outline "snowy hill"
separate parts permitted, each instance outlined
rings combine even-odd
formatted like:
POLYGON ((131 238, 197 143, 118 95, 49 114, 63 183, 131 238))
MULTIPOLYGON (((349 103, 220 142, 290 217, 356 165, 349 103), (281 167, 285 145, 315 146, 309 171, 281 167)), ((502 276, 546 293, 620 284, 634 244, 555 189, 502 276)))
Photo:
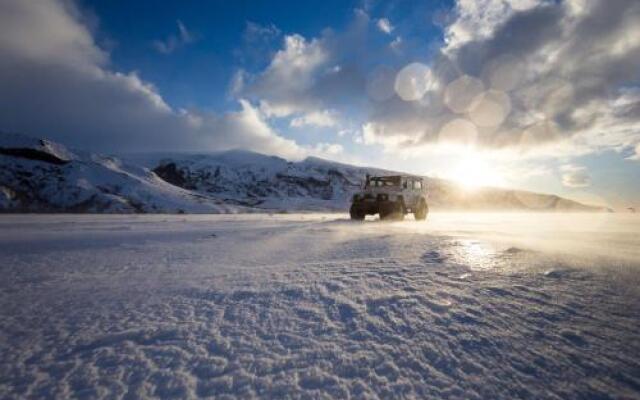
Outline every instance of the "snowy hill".
POLYGON ((117 213, 142 212, 233 212, 242 209, 224 204, 214 199, 169 184, 147 169, 124 163, 117 158, 72 152, 61 145, 44 140, 33 139, 20 135, 0 134, 0 210, 7 212, 94 212, 117 213))
POLYGON ((213 195, 227 203, 277 210, 311 210, 324 211, 329 210, 342 211, 346 210, 353 192, 357 190, 366 173, 386 173, 381 170, 344 165, 315 158, 309 158, 300 162, 290 162, 282 158, 254 153, 246 151, 235 150, 227 152, 207 155, 182 156, 178 155, 169 156, 147 164, 158 176, 177 186, 206 195, 213 195))
MULTIPOLYGON (((210 155, 165 155, 155 160, 146 159, 146 163, 156 174, 172 184, 203 194, 216 196, 227 202, 261 208, 285 210, 329 210, 346 211, 353 193, 358 190, 366 174, 375 175, 393 175, 401 172, 353 166, 310 157, 300 162, 289 162, 281 158, 243 151, 232 151, 210 155)), ((494 188, 484 188, 468 191, 451 182, 425 177, 429 188, 430 209, 486 210, 598 211, 603 211, 598 207, 589 206, 553 195, 494 188)))
MULTIPOLYGON (((278 157, 238 150, 203 155, 171 154, 129 156, 125 160, 70 150, 57 143, 13 134, 0 134, 0 212, 85 212, 126 213, 130 212, 153 213, 217 213, 263 211, 346 211, 352 195, 358 188, 366 174, 397 174, 398 172, 342 164, 311 157, 299 162, 291 162, 278 157)), ((596 211, 600 209, 555 196, 520 191, 486 188, 468 192, 449 182, 427 178, 430 194, 431 209, 494 209, 596 211)))

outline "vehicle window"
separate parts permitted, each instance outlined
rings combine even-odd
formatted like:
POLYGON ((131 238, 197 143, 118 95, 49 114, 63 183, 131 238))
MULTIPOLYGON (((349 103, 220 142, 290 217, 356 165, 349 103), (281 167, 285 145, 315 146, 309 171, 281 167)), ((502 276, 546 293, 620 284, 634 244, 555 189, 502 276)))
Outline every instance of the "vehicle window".
POLYGON ((414 189, 420 189, 418 190, 422 189, 422 182, 418 181, 415 181, 414 184, 414 189))
POLYGON ((400 180, 384 178, 375 178, 369 180, 366 186, 377 187, 399 186, 401 184, 400 180))

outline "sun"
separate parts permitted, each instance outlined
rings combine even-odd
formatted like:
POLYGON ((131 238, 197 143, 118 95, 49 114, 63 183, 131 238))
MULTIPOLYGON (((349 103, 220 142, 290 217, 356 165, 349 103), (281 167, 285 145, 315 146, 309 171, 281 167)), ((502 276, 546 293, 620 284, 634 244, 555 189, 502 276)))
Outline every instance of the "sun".
POLYGON ((490 186, 496 187, 503 186, 505 182, 504 178, 495 165, 491 160, 483 158, 476 154, 469 154, 462 159, 456 164, 452 168, 447 175, 450 179, 459 184, 466 189, 474 189, 479 187, 490 186))

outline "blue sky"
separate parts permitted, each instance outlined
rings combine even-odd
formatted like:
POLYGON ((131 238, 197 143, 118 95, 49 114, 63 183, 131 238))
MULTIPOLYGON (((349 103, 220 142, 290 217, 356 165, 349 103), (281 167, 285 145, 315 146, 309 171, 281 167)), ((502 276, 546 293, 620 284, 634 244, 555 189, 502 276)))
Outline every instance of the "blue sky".
MULTIPOLYGON (((80 3, 84 10, 93 14, 97 18, 96 37, 99 44, 110 49, 111 60, 116 69, 127 71, 135 70, 158 87, 164 98, 175 107, 196 107, 220 109, 235 105, 226 94, 226 90, 236 70, 241 67, 256 73, 267 66, 271 55, 281 47, 284 35, 296 33, 308 38, 316 37, 325 29, 343 30, 353 19, 354 10, 364 6, 376 11, 384 18, 393 17, 396 21, 417 19, 413 16, 416 6, 410 2, 384 3, 368 6, 360 1, 340 1, 336 0, 300 2, 235 1, 204 2, 200 1, 170 2, 144 1, 126 2, 84 0, 80 3), (179 35, 178 20, 182 23, 193 37, 193 41, 185 45, 181 45, 169 54, 163 54, 154 48, 153 41, 165 40, 172 35, 179 35), (254 24, 264 29, 273 29, 279 31, 256 45, 245 43, 249 24, 254 24)), ((431 21, 436 15, 453 9, 453 1, 432 1, 422 7, 422 24, 397 27, 415 39, 419 37, 426 45, 433 41, 442 39, 442 30, 431 21)), ((413 49, 417 58, 426 58, 428 54, 418 54, 419 49, 413 49)))
POLYGON ((205 152, 241 148, 297 159, 314 156, 453 179, 469 187, 492 185, 551 192, 586 201, 620 207, 640 204, 640 29, 640 4, 636 1, 469 0, 417 2, 396 0, 279 2, 254 1, 182 2, 79 0, 29 2, 6 0, 0 4, 0 120, 0 129, 47 137, 72 146, 105 153, 172 151, 205 152))
POLYGON ((321 1, 311 6, 305 2, 292 2, 278 6, 268 2, 235 1, 231 2, 173 2, 139 1, 133 2, 85 1, 81 4, 100 18, 97 33, 98 40, 112 48, 111 59, 117 68, 123 70, 137 70, 156 85, 168 102, 179 107, 193 106, 218 109, 228 107, 229 101, 225 92, 235 70, 240 66, 258 70, 268 63, 269 52, 274 52, 281 44, 282 36, 274 37, 261 50, 260 58, 252 57, 250 62, 244 61, 250 56, 243 56, 243 40, 248 23, 254 23, 266 28, 275 27, 283 32, 296 32, 308 37, 316 35, 323 29, 332 25, 344 26, 355 4, 345 1, 321 1), (170 54, 164 54, 155 50, 152 44, 155 40, 164 40, 171 35, 178 35, 177 21, 182 22, 193 36, 193 42, 177 49, 170 54))

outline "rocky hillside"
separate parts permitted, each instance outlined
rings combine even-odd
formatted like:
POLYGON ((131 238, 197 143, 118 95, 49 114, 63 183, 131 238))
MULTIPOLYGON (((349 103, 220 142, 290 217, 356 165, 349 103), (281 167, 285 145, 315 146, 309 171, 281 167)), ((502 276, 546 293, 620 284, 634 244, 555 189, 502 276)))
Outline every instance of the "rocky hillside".
MULTIPOLYGON (((292 210, 347 210, 351 197, 359 188, 366 174, 400 174, 398 172, 352 166, 311 157, 299 162, 289 162, 280 158, 243 151, 233 151, 219 154, 196 156, 174 155, 146 161, 156 174, 165 180, 183 188, 203 194, 215 196, 228 203, 271 209, 292 210)), ((599 207, 592 207, 557 196, 523 191, 487 188, 468 191, 451 182, 425 177, 429 189, 430 209, 479 210, 599 211, 599 207)))
POLYGON ((19 135, 0 134, 0 212, 86 212, 95 213, 172 212, 236 212, 244 209, 225 204, 219 201, 168 183, 146 168, 126 164, 116 158, 72 152, 61 145, 45 140, 34 139, 19 135))
POLYGON ((300 162, 290 162, 281 158, 237 150, 217 154, 194 156, 181 156, 175 155, 152 162, 147 161, 147 165, 162 179, 182 188, 206 195, 214 196, 227 203, 276 210, 329 210, 342 211, 346 210, 352 195, 360 186, 361 181, 367 173, 392 173, 387 171, 340 164, 310 157, 300 162))
MULTIPOLYGON (((398 174, 391 171, 347 165, 315 158, 308 158, 299 162, 291 162, 281 158, 244 151, 232 151, 203 155, 168 154, 126 157, 125 160, 69 150, 60 144, 13 134, 0 134, 0 212, 77 212, 206 213, 268 211, 347 211, 351 195, 357 190, 366 174, 398 174)), ((602 209, 555 196, 521 191, 488 188, 466 191, 447 181, 426 178, 430 193, 430 209, 461 209, 487 210, 492 209, 557 211, 598 211, 602 209)))

